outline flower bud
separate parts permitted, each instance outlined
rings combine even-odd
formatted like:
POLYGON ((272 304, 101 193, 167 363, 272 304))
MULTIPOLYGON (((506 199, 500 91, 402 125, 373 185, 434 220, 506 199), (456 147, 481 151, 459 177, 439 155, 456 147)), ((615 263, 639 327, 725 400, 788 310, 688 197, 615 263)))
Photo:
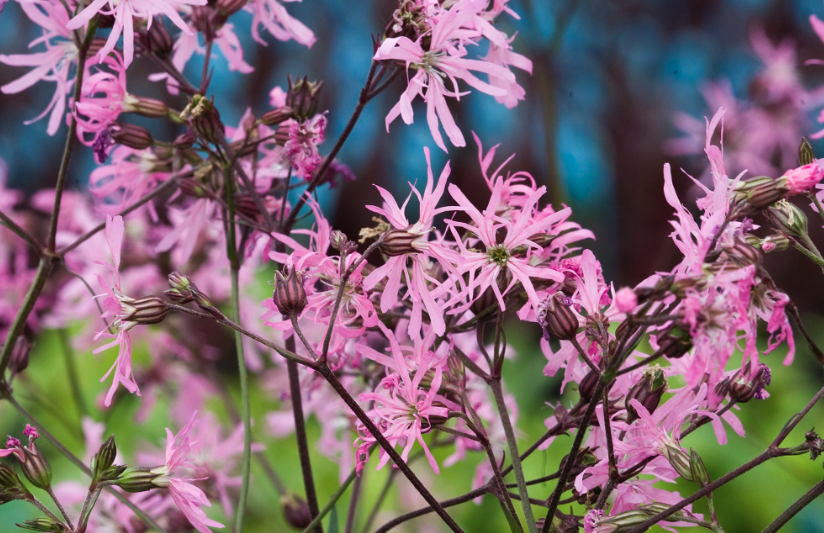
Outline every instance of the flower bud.
POLYGON ((270 126, 278 125, 287 120, 293 115, 293 111, 291 107, 285 105, 264 113, 260 120, 263 125, 270 126))
POLYGON ((236 13, 242 9, 248 0, 218 0, 216 8, 220 15, 225 19, 236 13))
POLYGON ((454 384, 455 383, 460 382, 464 375, 465 371, 464 363, 456 354, 452 353, 447 359, 448 376, 454 384))
POLYGON ((823 441, 813 429, 805 434, 805 442, 807 446, 810 453, 810 459, 814 460, 821 454, 824 449, 824 439, 823 441))
POLYGON ((209 313, 215 318, 219 320, 226 318, 220 310, 215 307, 208 296, 199 291, 195 289, 192 293, 193 301, 203 310, 209 313))
POLYGON ((18 476, 12 468, 0 462, 0 503, 4 503, 10 501, 18 499, 24 499, 30 496, 29 492, 18 476))
POLYGON ((142 467, 136 467, 134 468, 126 468, 119 477, 113 484, 127 492, 134 493, 143 492, 159 488, 165 488, 169 484, 162 481, 168 473, 164 466, 153 469, 142 467))
POLYGON ((51 518, 39 518, 37 519, 27 520, 21 523, 16 524, 16 526, 23 529, 43 532, 60 533, 68 531, 65 525, 51 518))
POLYGON ((113 481, 120 477, 127 467, 118 465, 113 465, 117 452, 114 436, 112 434, 107 441, 102 444, 98 452, 93 457, 91 461, 91 469, 94 482, 113 481))
POLYGON ((307 305, 307 301, 305 289, 303 282, 303 272, 299 272, 293 267, 284 267, 283 271, 276 272, 276 285, 273 296, 274 302, 282 315, 292 317, 297 317, 307 305), (286 276, 282 273, 286 271, 286 276))
MULTIPOLYGON (((658 502, 654 502, 649 504, 643 505, 638 508, 644 512, 649 516, 654 516, 670 508, 669 504, 658 502)), ((663 520, 667 521, 676 521, 684 517, 683 511, 678 511, 672 514, 667 518, 663 520)))
POLYGON ((699 483, 703 488, 711 481, 705 465, 699 454, 694 449, 690 449, 690 466, 693 479, 699 483))
POLYGON ((162 101, 154 98, 140 97, 132 95, 127 93, 123 99, 122 108, 122 113, 127 113, 131 112, 143 116, 150 118, 162 118, 167 116, 169 111, 167 105, 162 101))
POLYGON ((214 104, 214 96, 210 101, 200 94, 195 94, 180 115, 182 119, 188 119, 192 128, 199 136, 208 141, 213 143, 217 143, 219 138, 223 136, 224 128, 220 118, 220 114, 214 104))
POLYGON ((421 234, 409 232, 404 230, 390 229, 383 234, 379 248, 382 253, 390 257, 412 254, 416 254, 421 251, 415 246, 423 237, 421 234))
POLYGON ((627 313, 633 311, 638 304, 637 296, 635 293, 630 287, 623 287, 615 294, 615 303, 617 308, 620 312, 627 313))
POLYGON ((663 395, 667 391, 668 385, 663 372, 659 367, 654 367, 649 369, 644 373, 643 378, 630 389, 626 397, 627 423, 630 424, 639 417, 635 408, 631 404, 631 400, 635 399, 646 408, 651 415, 657 408, 663 395))
POLYGON ((146 31, 144 39, 144 46, 155 55, 162 58, 169 56, 172 53, 174 41, 160 18, 158 18, 146 31))
POLYGON ((808 140, 803 136, 799 148, 799 166, 804 166, 815 162, 816 160, 814 151, 811 145, 808 140))
POLYGON ((776 253, 785 251, 789 246, 789 240, 784 234, 774 234, 765 238, 761 243, 761 248, 764 253, 776 253))
POLYGON ((663 445, 663 455, 681 477, 688 481, 695 481, 692 472, 690 458, 680 446, 674 442, 669 442, 663 445))
POLYGON ((119 123, 115 123, 111 130, 111 139, 117 143, 136 150, 143 150, 153 145, 154 141, 149 131, 142 127, 130 124, 119 123))
POLYGON ((137 299, 127 298, 121 298, 122 316, 122 322, 129 322, 146 325, 151 324, 155 324, 163 321, 168 313, 169 309, 166 303, 158 297, 154 296, 149 296, 137 299))
POLYGON ((599 381, 600 381, 600 373, 590 370, 588 374, 582 379, 579 385, 579 393, 580 397, 583 402, 589 402, 593 396, 599 381))
POLYGON ((351 241, 341 230, 333 230, 330 236, 331 246, 342 253, 351 254, 357 250, 357 243, 351 241))
POLYGON ((12 376, 19 374, 27 368, 29 361, 30 352, 33 347, 33 342, 24 336, 20 336, 17 340, 11 354, 8 365, 8 368, 12 376))
POLYGON ((20 461, 21 470, 28 481, 35 487, 46 490, 51 486, 52 472, 49 464, 45 456, 41 454, 32 438, 28 445, 20 448, 24 459, 20 461))
POLYGON ((280 501, 285 519, 291 526, 301 530, 305 529, 311 522, 312 518, 310 510, 305 500, 293 493, 289 492, 281 497, 280 501))
POLYGON ((665 357, 669 359, 676 359, 682 357, 692 349, 693 345, 692 338, 688 335, 676 336, 670 331, 657 335, 658 351, 665 357))
POLYGON ((789 190, 789 194, 799 194, 809 190, 822 181, 824 177, 824 169, 814 162, 786 172, 778 181, 782 182, 789 190))
POLYGON ((734 243, 724 248, 724 252, 728 258, 740 266, 747 266, 761 263, 762 259, 761 255, 758 249, 741 239, 736 239, 734 243))
POLYGON ((319 94, 324 82, 309 82, 306 76, 294 83, 290 75, 288 80, 288 87, 286 101, 286 105, 292 109, 294 118, 300 122, 302 122, 316 115, 319 104, 319 94))
POLYGON ((772 219, 777 229, 787 235, 797 238, 806 238, 808 229, 807 218, 803 211, 794 204, 786 200, 781 200, 768 209, 772 219))
POLYGON ((769 367, 762 363, 755 375, 751 376, 750 366, 749 361, 745 366, 734 375, 729 384, 729 395, 736 403, 748 403, 752 398, 761 399, 765 399, 768 395, 765 390, 766 386, 771 382, 771 373, 769 367))
POLYGON ((560 340, 567 340, 572 339, 576 335, 579 324, 578 319, 572 309, 572 300, 559 292, 547 297, 541 304, 538 311, 538 322, 543 329, 545 338, 552 336, 560 340))

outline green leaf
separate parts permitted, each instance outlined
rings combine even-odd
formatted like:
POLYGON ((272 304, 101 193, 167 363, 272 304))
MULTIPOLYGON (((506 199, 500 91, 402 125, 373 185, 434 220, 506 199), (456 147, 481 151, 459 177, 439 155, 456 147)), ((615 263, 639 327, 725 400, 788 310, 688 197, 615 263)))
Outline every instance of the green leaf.
POLYGON ((339 527, 336 506, 331 509, 329 522, 328 529, 327 528, 328 533, 339 533, 339 527))

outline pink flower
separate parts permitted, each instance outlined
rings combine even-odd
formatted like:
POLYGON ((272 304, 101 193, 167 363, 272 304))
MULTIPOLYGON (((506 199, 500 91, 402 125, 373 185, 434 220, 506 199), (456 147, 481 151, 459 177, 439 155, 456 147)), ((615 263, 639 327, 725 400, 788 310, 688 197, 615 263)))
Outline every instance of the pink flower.
POLYGON ((77 131, 78 139, 88 146, 92 145, 94 138, 86 138, 85 134, 90 133, 96 135, 106 131, 122 112, 129 112, 134 110, 135 98, 126 91, 126 67, 123 63, 120 55, 115 51, 112 56, 107 56, 101 60, 100 64, 105 66, 111 71, 99 70, 84 79, 80 101, 75 104, 75 115, 77 119, 77 131))
POLYGON ((396 238, 408 243, 392 253, 383 266, 377 268, 364 279, 364 289, 370 291, 381 281, 388 278, 381 296, 381 311, 385 313, 397 304, 401 297, 402 276, 406 281, 409 288, 406 295, 412 300, 412 317, 409 324, 409 333, 414 336, 420 333, 422 318, 422 309, 426 310, 436 334, 440 335, 444 333, 443 305, 435 300, 449 289, 449 282, 438 284, 427 272, 431 267, 433 258, 446 272, 454 270, 452 264, 458 259, 453 252, 437 242, 430 242, 427 236, 431 233, 435 216, 452 208, 436 208, 443 194, 450 171, 449 163, 446 164, 435 187, 428 148, 423 148, 428 168, 426 185, 422 196, 413 186, 412 193, 418 197, 420 204, 420 218, 413 225, 406 219, 405 208, 412 194, 408 196, 401 208, 388 191, 376 185, 385 202, 383 208, 369 205, 367 209, 384 216, 396 231, 387 237, 386 248, 393 250, 392 239, 396 238))
POLYGON ((105 283, 102 276, 98 275, 98 280, 102 288, 106 291, 101 305, 105 310, 101 316, 103 318, 115 318, 110 326, 116 330, 116 334, 110 333, 108 328, 104 328, 95 335, 95 341, 102 336, 114 338, 115 340, 94 350, 96 354, 115 346, 119 346, 119 354, 114 364, 100 381, 105 380, 114 369, 113 382, 106 396, 104 404, 110 406, 114 394, 121 383, 127 390, 140 396, 140 392, 132 371, 132 342, 128 331, 138 323, 128 320, 124 315, 129 312, 124 304, 132 300, 121 293, 120 280, 120 267, 122 242, 125 226, 121 216, 112 217, 107 215, 105 235, 112 257, 112 263, 97 262, 108 268, 113 276, 113 282, 109 284, 105 283))
POLYGON ((318 145, 324 141, 327 122, 325 114, 319 114, 303 122, 290 120, 288 127, 288 139, 283 148, 283 160, 287 162, 296 170, 297 174, 307 179, 311 178, 314 171, 319 167, 323 160, 318 151, 318 145))
POLYGON ((459 312, 466 309, 489 288, 493 291, 502 309, 506 309, 503 296, 519 281, 528 296, 528 306, 536 310, 541 303, 530 278, 536 278, 562 282, 565 275, 549 267, 538 268, 530 264, 530 255, 540 254, 541 248, 529 239, 535 235, 546 231, 567 215, 568 208, 562 211, 544 216, 538 215, 533 211, 539 199, 547 190, 543 186, 529 194, 519 214, 513 215, 511 220, 503 219, 497 215, 495 208, 498 204, 502 188, 502 181, 495 185, 487 208, 482 213, 469 201, 460 189, 453 184, 449 186, 449 193, 458 204, 458 208, 469 216, 473 224, 452 221, 448 221, 454 233, 458 226, 477 236, 478 244, 484 247, 484 251, 476 251, 457 238, 461 258, 456 270, 462 275, 468 274, 468 282, 461 295, 469 302, 452 312, 459 312), (499 279, 508 271, 513 278, 502 289, 499 285, 499 279), (516 255, 515 248, 526 247, 526 258, 516 255), (498 243, 497 234, 499 230, 505 230, 505 236, 502 242, 498 243))
POLYGON ((10 66, 34 67, 28 73, 16 80, 0 87, 4 94, 15 94, 27 89, 39 81, 50 81, 55 83, 55 92, 48 106, 40 115, 25 124, 30 124, 50 113, 47 129, 48 135, 54 135, 59 128, 65 114, 67 96, 71 91, 75 80, 69 80, 70 72, 77 59, 77 48, 73 42, 71 33, 67 27, 69 16, 61 2, 31 0, 18 3, 29 18, 43 29, 43 35, 31 42, 30 47, 43 43, 47 51, 28 54, 0 55, 0 62, 10 66))
POLYGON ((175 504, 195 529, 202 533, 211 533, 210 527, 223 529, 224 525, 208 518, 205 513, 200 507, 204 506, 211 507, 210 502, 203 491, 190 482, 195 479, 177 477, 177 469, 193 468, 192 460, 188 457, 194 443, 190 439, 189 434, 199 423, 194 413, 190 422, 175 435, 166 427, 167 439, 165 465, 151 471, 162 476, 152 482, 156 485, 168 488, 171 496, 175 504))
MULTIPOLYGON (((498 53, 483 60, 467 58, 466 44, 474 43, 483 36, 500 34, 484 20, 481 12, 487 2, 462 1, 454 3, 447 11, 435 3, 428 4, 422 8, 430 42, 425 50, 419 37, 415 42, 406 36, 386 38, 375 53, 374 61, 404 61, 408 70, 417 71, 409 80, 407 89, 386 117, 386 129, 399 115, 407 125, 413 122, 412 102, 421 94, 427 105, 427 122, 436 144, 446 152, 446 148, 439 129, 441 125, 454 146, 465 146, 465 140, 447 106, 446 96, 458 98, 468 93, 461 93, 458 87, 459 78, 475 89, 501 99, 509 105, 518 100, 523 90, 517 85, 514 74, 505 66, 505 61, 512 61, 523 68, 527 64, 518 58, 498 53), (485 74, 490 79, 490 83, 482 81, 473 72, 485 74), (447 88, 447 80, 452 87, 447 88)), ((505 39, 497 45, 509 48, 505 39)))
MULTIPOLYGON (((381 381, 377 392, 360 394, 360 400, 364 402, 373 401, 375 406, 367 413, 393 447, 401 441, 406 442, 400 456, 406 461, 415 442, 419 442, 433 470, 439 474, 438 465, 425 443, 422 434, 432 428, 431 416, 446 417, 450 408, 460 408, 439 394, 443 373, 443 358, 439 359, 429 348, 435 336, 430 334, 425 340, 416 339, 414 348, 417 367, 412 378, 406 357, 394 334, 379 322, 378 326, 389 339, 392 357, 385 356, 363 346, 363 355, 394 371, 381 381), (430 381, 428 390, 420 385, 426 375, 430 381)), ((358 422, 359 439, 358 452, 358 470, 362 468, 366 449, 377 440, 362 424, 358 422)), ((381 458, 376 469, 382 468, 389 461, 389 456, 381 449, 381 458)))
MULTIPOLYGON (((279 0, 253 0, 246 5, 245 9, 253 13, 252 28, 252 37, 259 43, 266 46, 266 42, 261 37, 259 32, 260 25, 279 41, 286 41, 293 39, 300 44, 311 47, 316 40, 313 32, 302 23, 289 14, 279 0)), ((296 0, 283 0, 287 2, 296 0)))
POLYGON ((799 194, 811 189, 819 183, 824 177, 824 169, 819 166, 817 162, 815 162, 787 171, 780 179, 785 181, 787 186, 790 190, 790 194, 799 194))
POLYGON ((177 12, 177 6, 181 4, 196 5, 205 5, 207 0, 95 0, 69 21, 66 27, 71 30, 79 28, 87 23, 98 13, 110 14, 114 16, 115 21, 107 41, 98 53, 98 57, 103 58, 113 51, 122 32, 123 35, 123 47, 126 67, 130 66, 134 56, 134 34, 133 17, 147 19, 150 26, 153 17, 161 14, 165 15, 179 28, 186 34, 192 34, 192 31, 177 12), (109 10, 103 10, 107 3, 109 10))
POLYGON ((615 298, 616 307, 620 312, 627 313, 633 311, 638 304, 635 291, 628 287, 623 287, 616 293, 615 298))

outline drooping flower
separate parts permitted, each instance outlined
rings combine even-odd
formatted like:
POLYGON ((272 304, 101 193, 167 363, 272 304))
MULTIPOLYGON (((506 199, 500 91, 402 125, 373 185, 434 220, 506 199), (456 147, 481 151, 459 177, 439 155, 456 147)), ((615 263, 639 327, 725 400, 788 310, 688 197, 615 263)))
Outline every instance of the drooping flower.
MULTIPOLYGON (((266 46, 266 42, 260 35, 259 30, 261 26, 277 39, 283 41, 293 40, 310 48, 316 40, 314 33, 300 21, 291 16, 279 0, 254 0, 246 4, 245 9, 253 13, 251 33, 253 38, 259 43, 266 46)), ((287 2, 296 0, 283 0, 287 2)))
POLYGON ((318 151, 318 146, 324 141, 327 122, 325 114, 319 114, 302 122, 291 120, 288 125, 288 139, 283 148, 283 159, 293 167, 299 176, 310 179, 313 173, 321 164, 323 160, 318 151))

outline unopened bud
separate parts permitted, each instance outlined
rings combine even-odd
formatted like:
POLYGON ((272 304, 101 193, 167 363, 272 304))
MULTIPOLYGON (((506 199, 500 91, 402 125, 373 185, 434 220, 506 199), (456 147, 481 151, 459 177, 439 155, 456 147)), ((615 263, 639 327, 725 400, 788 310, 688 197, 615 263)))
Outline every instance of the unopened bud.
POLYGON ((657 336, 658 351, 665 357, 669 359, 676 359, 682 357, 692 349, 693 345, 692 339, 689 335, 675 336, 670 331, 657 336))
POLYGON ((273 296, 274 302, 282 315, 291 317, 293 316, 297 317, 307 305, 307 301, 305 289, 303 282, 303 272, 299 272, 293 267, 284 267, 285 275, 280 271, 276 273, 276 285, 273 296))
POLYGON ((33 440, 27 446, 19 448, 22 452, 23 458, 20 462, 21 470, 28 481, 37 488, 43 489, 47 489, 51 486, 52 472, 49 464, 46 458, 39 450, 33 440))
POLYGON ((189 119, 192 128, 199 136, 208 141, 214 143, 218 142, 218 138, 222 136, 224 129, 219 113, 213 102, 214 98, 210 100, 199 94, 195 94, 180 115, 182 119, 189 119))
POLYGON ((161 19, 159 17, 147 30, 144 39, 145 46, 155 55, 162 58, 169 56, 172 52, 174 43, 172 38, 161 19))
POLYGON ((143 116, 150 118, 162 118, 168 116, 168 106, 162 101, 154 98, 140 97, 132 95, 127 93, 123 100, 122 109, 123 114, 131 112, 143 116))
POLYGON ((783 182, 763 176, 749 180, 736 188, 736 193, 741 193, 745 195, 748 212, 757 212, 773 204, 779 200, 786 197, 789 191, 783 182))
POLYGON ((152 146, 154 142, 150 132, 146 128, 131 124, 116 123, 111 130, 111 137, 114 142, 136 150, 142 150, 152 146))
POLYGON ((736 239, 734 243, 724 248, 723 250, 729 259, 741 266, 747 266, 761 263, 762 258, 758 249, 741 239, 736 239))
POLYGON ((464 375, 465 369, 463 361, 457 355, 453 353, 448 357, 447 361, 447 365, 449 372, 450 378, 451 376, 453 382, 459 382, 464 375))
POLYGON ((153 469, 142 467, 126 468, 113 484, 127 492, 134 493, 143 492, 158 488, 164 488, 169 485, 161 480, 167 479, 168 472, 162 467, 153 469))
POLYGON ((601 377, 600 372, 591 371, 581 380, 579 387, 579 393, 580 397, 583 402, 589 402, 593 396, 601 377))
POLYGON ((695 481, 691 468, 690 458, 680 446, 673 442, 669 442, 663 445, 663 454, 670 464, 682 478, 688 481, 695 481))
POLYGON ((663 372, 660 368, 655 367, 649 369, 644 373, 643 378, 630 389, 626 397, 627 423, 630 424, 639 417, 635 408, 631 405, 631 400, 637 400, 651 414, 656 410, 660 403, 661 398, 667 389, 667 382, 663 372))
POLYGON ((61 533, 69 530, 62 523, 50 518, 36 518, 38 519, 27 520, 21 523, 16 524, 17 527, 28 530, 44 532, 61 533))
POLYGON ((794 204, 786 200, 781 200, 769 209, 773 222, 778 230, 792 237, 799 238, 806 238, 808 229, 807 218, 803 211, 794 204))
POLYGON ((789 194, 799 194, 810 190, 824 179, 824 169, 814 162, 788 171, 781 177, 778 181, 784 184, 789 190, 789 194))
POLYGON ((539 307, 538 314, 538 323, 543 327, 545 339, 550 335, 560 340, 568 340, 574 338, 577 333, 579 325, 578 319, 572 308, 572 300, 561 293, 555 293, 544 300, 539 307))
POLYGON ((349 254, 357 250, 357 243, 351 241, 341 230, 332 230, 330 237, 331 246, 342 253, 349 254))
POLYGON ((776 253, 785 251, 789 246, 789 240, 784 234, 774 234, 765 238, 761 244, 761 249, 766 253, 776 253))
POLYGON ((638 300, 634 290, 628 287, 623 287, 615 294, 615 303, 618 310, 623 313, 632 312, 638 304, 638 300))
POLYGON ((390 229, 382 235, 379 248, 382 253, 390 257, 420 253, 420 250, 416 246, 423 237, 421 234, 409 232, 404 230, 390 229))
POLYGON ((312 516, 308 504, 301 498, 295 494, 290 492, 281 497, 281 504, 284 516, 287 522, 293 527, 303 530, 312 522, 312 516))
POLYGON ((8 501, 27 498, 30 494, 18 476, 12 468, 0 462, 0 503, 6 503, 2 500, 8 501))
POLYGON ((711 481, 705 465, 699 454, 694 449, 690 449, 690 466, 693 479, 703 487, 711 481))
POLYGON ((757 372, 751 376, 750 365, 748 361, 745 367, 738 371, 730 381, 729 388, 729 396, 737 403, 748 403, 752 398, 761 399, 765 399, 768 395, 765 390, 766 386, 771 382, 771 372, 767 365, 761 364, 757 372))
POLYGON ((110 481, 114 481, 126 470, 126 466, 113 465, 117 452, 114 436, 112 435, 101 446, 98 452, 93 457, 91 461, 91 466, 92 476, 95 482, 110 481))
POLYGON ((169 309, 166 303, 155 295, 136 299, 126 298, 121 298, 122 316, 122 323, 131 322, 144 325, 155 324, 163 321, 168 313, 169 309))
POLYGON ((193 301, 192 290, 196 291, 197 288, 188 276, 173 271, 168 277, 168 281, 171 288, 163 293, 172 300, 180 304, 184 304, 193 301))
MULTIPOLYGON (((652 503, 640 506, 638 509, 644 512, 649 516, 654 516, 662 512, 669 510, 670 506, 671 505, 659 502, 654 502, 652 503)), ((682 510, 673 513, 663 520, 667 521, 677 521, 685 516, 682 510)))
POLYGON ((811 145, 808 140, 803 136, 798 150, 799 160, 799 165, 804 166, 815 162, 815 154, 813 149, 811 145))
POLYGON ((292 108, 288 106, 281 106, 276 109, 270 110, 261 117, 260 121, 263 125, 270 126, 275 126, 289 119, 293 114, 292 108))
POLYGON ((225 315, 212 303, 208 296, 199 291, 193 291, 192 293, 193 301, 203 310, 207 312, 217 319, 224 319, 225 315))
POLYGON ((293 111, 293 116, 301 123, 317 114, 319 103, 319 94, 324 82, 311 82, 305 77, 294 82, 290 75, 288 78, 288 88, 286 100, 286 105, 290 107, 293 111))
POLYGON ((33 342, 24 336, 20 336, 17 340, 11 354, 8 365, 9 370, 12 375, 17 375, 24 371, 27 367, 29 363, 29 358, 30 352, 33 347, 33 342))

